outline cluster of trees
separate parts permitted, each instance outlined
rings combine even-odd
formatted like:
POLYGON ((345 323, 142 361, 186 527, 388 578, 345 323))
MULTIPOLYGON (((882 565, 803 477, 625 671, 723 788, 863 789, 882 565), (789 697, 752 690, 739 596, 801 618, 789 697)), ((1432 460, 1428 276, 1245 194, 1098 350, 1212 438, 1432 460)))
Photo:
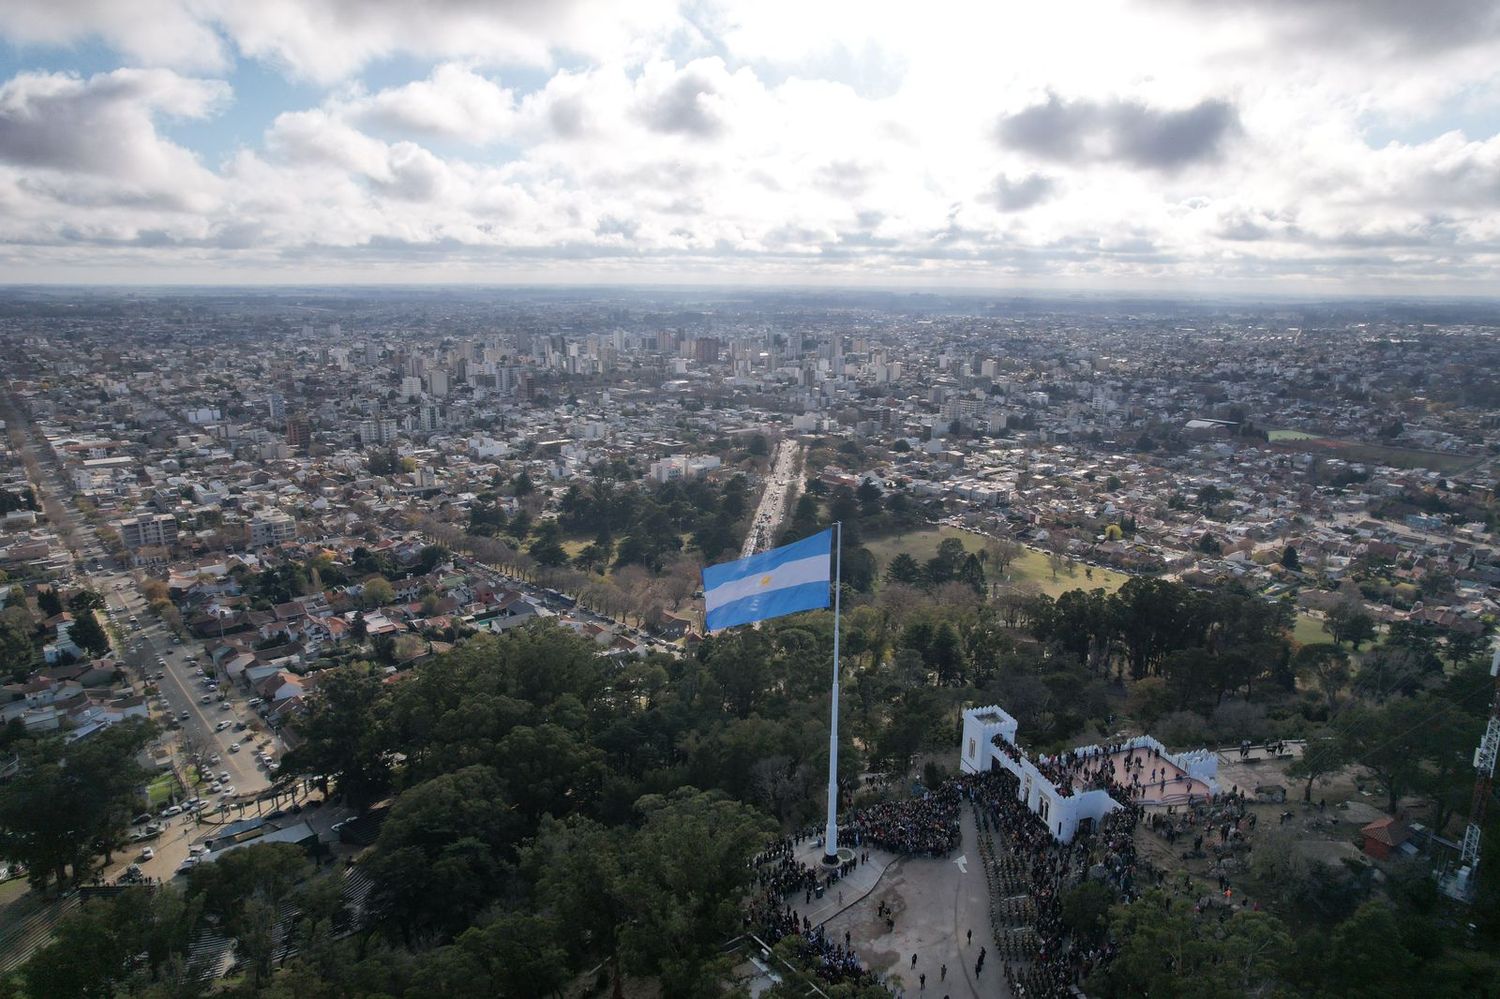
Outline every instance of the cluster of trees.
MULTIPOLYGON (((350 803, 361 808, 399 792, 367 864, 377 886, 367 905, 386 944, 442 961, 471 961, 479 952, 464 936, 494 926, 552 943, 550 979, 605 961, 625 971, 660 976, 670 995, 697 995, 723 972, 715 949, 737 924, 736 908, 747 872, 743 863, 775 825, 817 815, 819 778, 826 766, 826 665, 831 654, 830 620, 822 614, 796 626, 772 627, 706 643, 702 656, 678 660, 659 656, 621 664, 598 656, 595 646, 549 624, 521 628, 502 637, 479 635, 393 685, 358 665, 329 672, 300 727, 304 741, 283 759, 283 773, 327 776, 350 803)), ((852 774, 860 763, 851 744, 845 765, 852 774)))
POLYGON ((508 516, 496 492, 480 493, 469 512, 468 534, 502 540, 516 550, 524 549, 535 564, 551 570, 570 563, 562 542, 566 537, 592 539, 570 561, 580 571, 602 575, 608 568, 639 565, 656 574, 684 550, 684 541, 707 562, 737 549, 744 536, 744 520, 750 509, 748 482, 738 474, 720 485, 704 480, 673 481, 650 487, 606 477, 597 478, 586 487, 574 484, 560 497, 558 518, 539 522, 524 505, 508 516))
POLYGON ((1019 613, 1027 620, 1031 633, 1043 642, 1054 642, 1095 673, 1105 676, 1114 662, 1135 680, 1160 676, 1176 689, 1179 699, 1194 696, 1193 690, 1206 690, 1215 705, 1229 692, 1247 688, 1265 676, 1286 691, 1293 687, 1288 636, 1295 612, 1289 603, 1268 602, 1236 585, 1206 593, 1173 581, 1133 576, 1117 592, 1070 590, 1054 600, 1043 596, 1024 598, 1019 613))
MULTIPOLYGON (((0 675, 14 681, 24 680, 37 666, 39 661, 40 624, 23 601, 17 600, 0 610, 0 675)), ((109 637, 93 612, 104 606, 104 601, 97 593, 87 590, 76 591, 65 602, 60 592, 51 588, 39 588, 37 592, 38 609, 45 618, 52 618, 66 610, 74 617, 69 634, 85 655, 96 657, 106 655, 110 649, 109 637)))
POLYGON ((1300 648, 1293 662, 1309 688, 1317 689, 1321 702, 1307 736, 1307 748, 1288 773, 1304 782, 1303 797, 1310 801, 1315 783, 1353 764, 1361 766, 1376 789, 1384 793, 1388 810, 1394 813, 1403 798, 1416 794, 1429 802, 1432 827, 1440 831, 1467 807, 1472 789, 1472 752, 1483 731, 1492 692, 1485 643, 1454 634, 1442 645, 1435 629, 1399 622, 1379 648, 1366 655, 1357 668, 1342 648, 1325 642, 1300 648))
POLYGON ((29 485, 18 491, 7 489, 0 490, 0 516, 19 510, 41 511, 35 493, 29 485))
POLYGON ((20 739, 10 747, 17 755, 17 774, 0 784, 0 856, 26 864, 31 886, 44 891, 51 885, 66 887, 88 880, 98 868, 101 856, 105 865, 124 842, 131 816, 140 808, 139 793, 148 776, 135 757, 154 735, 153 725, 141 719, 132 719, 70 744, 57 735, 43 739, 20 739))
POLYGON ((238 581, 256 609, 266 609, 300 596, 324 591, 328 588, 361 584, 365 598, 361 601, 367 607, 380 606, 395 598, 389 581, 427 574, 451 557, 451 552, 442 545, 423 546, 413 561, 401 563, 387 553, 376 552, 362 546, 354 548, 347 565, 339 565, 326 556, 316 556, 304 562, 288 561, 263 569, 257 573, 244 572, 238 581))
POLYGON ((959 538, 947 538, 940 543, 937 553, 923 564, 906 552, 896 555, 887 566, 885 576, 886 581, 929 590, 954 581, 968 586, 980 595, 988 593, 985 566, 987 562, 1002 574, 1020 547, 1009 542, 1002 542, 988 546, 976 553, 968 552, 959 538))

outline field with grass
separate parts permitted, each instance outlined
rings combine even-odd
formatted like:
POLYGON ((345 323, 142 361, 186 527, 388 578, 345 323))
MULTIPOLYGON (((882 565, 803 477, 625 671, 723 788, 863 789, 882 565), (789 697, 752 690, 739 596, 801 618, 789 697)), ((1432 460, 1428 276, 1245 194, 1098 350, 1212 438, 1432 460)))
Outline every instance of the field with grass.
POLYGON ((178 789, 178 785, 175 775, 168 773, 157 777, 147 786, 147 796, 151 810, 159 808, 168 802, 171 797, 178 789))
MULTIPOLYGON (((1118 589, 1129 577, 1125 574, 1101 567, 1088 567, 1070 560, 1059 571, 1054 581, 1046 555, 1029 548, 1009 566, 1006 582, 1031 582, 1043 593, 1054 597, 1069 590, 1101 588, 1111 593, 1118 589)), ((969 552, 978 552, 983 546, 984 539, 978 535, 952 527, 945 526, 911 532, 903 536, 889 536, 865 543, 877 559, 878 575, 882 577, 891 560, 901 553, 909 554, 920 563, 934 557, 941 542, 948 538, 958 538, 969 552)))
POLYGON ((1376 444, 1368 444, 1314 436, 1296 431, 1270 431, 1268 435, 1270 443, 1294 447, 1301 451, 1319 452, 1351 462, 1382 465, 1405 469, 1422 468, 1440 472, 1454 472, 1470 467, 1480 459, 1471 456, 1376 444))
POLYGON ((1292 632, 1292 637, 1300 644, 1326 643, 1331 641, 1331 637, 1323 628, 1323 619, 1312 616, 1305 612, 1298 612, 1292 632))

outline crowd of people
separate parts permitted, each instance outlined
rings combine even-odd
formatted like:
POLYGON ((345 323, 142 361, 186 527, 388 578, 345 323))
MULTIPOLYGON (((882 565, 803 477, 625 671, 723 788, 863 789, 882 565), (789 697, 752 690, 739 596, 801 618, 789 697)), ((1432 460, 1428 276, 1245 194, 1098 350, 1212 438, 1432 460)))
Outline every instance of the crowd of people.
POLYGON ((872 845, 898 854, 912 856, 945 857, 960 845, 959 807, 962 799, 960 788, 951 781, 916 798, 884 802, 852 811, 840 828, 840 839, 855 845, 872 845))
MULTIPOLYGON (((1063 756, 1046 761, 1063 783, 1104 788, 1121 806, 1067 844, 1059 843, 1020 797, 1018 779, 1006 769, 957 776, 918 796, 851 810, 840 829, 840 843, 856 850, 848 869, 869 858, 864 846, 909 856, 945 857, 961 844, 960 815, 965 804, 972 808, 981 839, 980 854, 990 881, 997 959, 1013 995, 1029 997, 1065 997, 1114 954, 1104 936, 1079 938, 1062 921, 1062 898, 1086 877, 1103 881, 1121 901, 1131 901, 1160 876, 1135 854, 1134 833, 1143 813, 1133 781, 1122 782, 1109 756, 1063 756)), ((797 859, 798 848, 808 839, 821 846, 821 834, 811 828, 776 842, 755 858, 757 894, 746 923, 769 944, 797 935, 799 957, 826 983, 879 980, 859 961, 847 934, 836 940, 793 908, 799 893, 807 903, 849 871, 823 873, 797 859)), ((1148 825, 1165 836, 1179 824, 1210 831, 1228 841, 1245 817, 1243 796, 1226 795, 1167 816, 1153 814, 1148 825)), ((1152 749, 1131 750, 1125 774, 1164 772, 1167 766, 1152 749)))
MULTIPOLYGON (((974 808, 981 837, 993 834, 1013 873, 1000 888, 1025 894, 1035 906, 1030 926, 1035 952, 1022 957, 1009 948, 1002 951, 1004 974, 1013 995, 1031 997, 1063 996, 1114 955, 1108 941, 1075 939, 1061 919, 1061 900, 1066 891, 1088 876, 1102 877, 1122 900, 1131 901, 1139 892, 1140 864, 1134 848, 1134 829, 1142 814, 1139 805, 1126 800, 1120 809, 1104 817, 1092 833, 1080 835, 1068 844, 1058 843, 1020 798, 1017 778, 1003 769, 956 779, 974 808)), ((996 941, 1015 939, 1016 930, 1000 925, 1004 906, 994 906, 996 941)), ((1112 780, 1113 770, 1104 773, 1105 789, 1129 794, 1112 780)), ((992 855, 981 849, 981 856, 990 864, 992 855)))

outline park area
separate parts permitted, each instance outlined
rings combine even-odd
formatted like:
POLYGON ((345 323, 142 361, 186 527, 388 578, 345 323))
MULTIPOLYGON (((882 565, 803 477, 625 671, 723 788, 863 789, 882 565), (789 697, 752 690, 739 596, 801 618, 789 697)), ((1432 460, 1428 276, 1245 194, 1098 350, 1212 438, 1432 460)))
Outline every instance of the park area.
POLYGON ((1423 468, 1446 473, 1458 471, 1474 465, 1478 459, 1468 455, 1400 447, 1381 444, 1370 444, 1315 436, 1301 431, 1285 430, 1268 431, 1268 443, 1283 448, 1318 454, 1351 462, 1405 469, 1423 468))
MULTIPOLYGON (((985 568, 992 581, 1034 585, 1038 592, 1054 597, 1069 590, 1103 588, 1108 594, 1118 590, 1129 577, 1125 574, 1099 566, 1090 567, 1071 560, 1064 560, 1054 578, 1047 555, 1026 547, 1011 564, 1003 579, 995 580, 989 565, 985 568)), ((882 578, 890 561, 900 554, 908 554, 921 565, 935 556, 942 541, 951 538, 959 539, 970 553, 982 552, 987 537, 962 529, 944 526, 869 541, 864 544, 876 558, 878 577, 882 578)))

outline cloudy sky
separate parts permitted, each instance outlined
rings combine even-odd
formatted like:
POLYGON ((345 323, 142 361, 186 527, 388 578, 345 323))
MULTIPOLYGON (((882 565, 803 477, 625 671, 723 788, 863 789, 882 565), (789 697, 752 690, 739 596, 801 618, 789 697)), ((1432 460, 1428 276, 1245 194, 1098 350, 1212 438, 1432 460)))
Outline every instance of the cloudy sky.
POLYGON ((1493 0, 1113 0, 910 4, 862 0, 5 0, 0 5, 0 280, 106 282, 465 281, 488 282, 724 282, 1313 293, 1360 292, 1500 294, 1500 10, 1493 0))

